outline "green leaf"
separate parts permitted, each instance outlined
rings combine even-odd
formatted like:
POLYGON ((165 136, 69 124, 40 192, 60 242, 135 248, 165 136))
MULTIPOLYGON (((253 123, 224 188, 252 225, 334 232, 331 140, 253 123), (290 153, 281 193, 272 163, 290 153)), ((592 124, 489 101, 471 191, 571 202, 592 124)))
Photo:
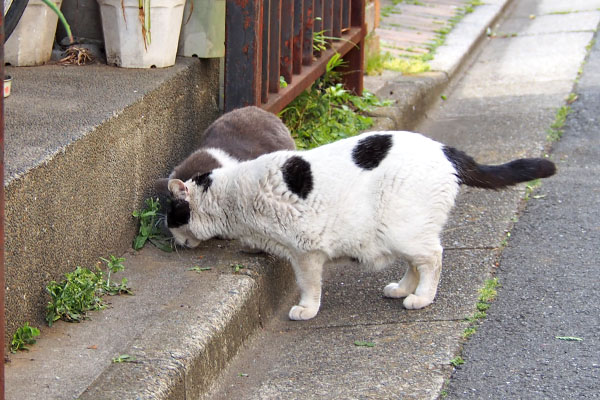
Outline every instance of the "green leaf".
POLYGON ((374 342, 362 341, 356 340, 354 343, 355 346, 364 347, 375 347, 375 343, 374 342))
POLYGON ((560 340, 567 341, 574 341, 579 342, 583 341, 583 339, 578 337, 566 336, 556 336, 555 338, 560 340))

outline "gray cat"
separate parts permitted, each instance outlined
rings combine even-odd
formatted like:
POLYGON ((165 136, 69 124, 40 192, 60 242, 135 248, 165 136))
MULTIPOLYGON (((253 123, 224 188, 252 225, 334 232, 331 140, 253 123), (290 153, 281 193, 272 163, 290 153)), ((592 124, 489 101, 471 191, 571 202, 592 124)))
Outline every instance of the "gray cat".
POLYGON ((235 160, 242 161, 250 160, 267 153, 280 150, 295 150, 295 144, 288 129, 278 117, 260 108, 253 106, 247 106, 224 114, 212 123, 205 131, 202 137, 199 148, 173 169, 168 178, 158 179, 155 184, 156 191, 161 194, 168 194, 168 179, 178 179, 185 181, 196 175, 200 175, 223 166, 221 162, 210 153, 207 149, 219 149, 235 160))
MULTIPOLYGON (((155 184, 155 189, 159 194, 169 195, 168 184, 169 179, 179 179, 183 181, 187 181, 195 176, 204 174, 220 167, 254 159, 264 154, 282 150, 295 150, 295 144, 288 129, 277 116, 254 106, 237 109, 224 114, 212 123, 205 131, 202 137, 199 148, 173 169, 168 178, 158 179, 155 184)), ((192 235, 186 235, 188 228, 186 224, 175 229, 194 242, 192 235)), ((197 243, 183 242, 178 244, 194 247, 197 243)), ((171 203, 171 208, 175 205, 171 203)))

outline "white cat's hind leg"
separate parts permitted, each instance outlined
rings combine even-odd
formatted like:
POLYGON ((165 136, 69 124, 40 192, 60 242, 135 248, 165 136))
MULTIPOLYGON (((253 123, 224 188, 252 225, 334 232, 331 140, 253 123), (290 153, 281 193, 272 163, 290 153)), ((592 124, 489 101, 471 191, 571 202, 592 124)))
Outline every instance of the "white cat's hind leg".
POLYGON ((387 285, 384 289, 384 296, 392 298, 402 298, 414 293, 416 289, 419 282, 419 273, 414 265, 409 265, 402 279, 398 282, 393 282, 387 285))
POLYGON ((419 282, 414 293, 407 296, 403 302, 404 307, 408 309, 420 309, 432 303, 436 295, 441 273, 442 261, 442 252, 441 247, 429 257, 420 257, 414 260, 419 277, 419 282))
POLYGON ((310 253, 298 257, 294 260, 292 260, 292 264, 301 295, 299 304, 292 307, 289 312, 289 318, 292 320, 307 320, 315 317, 320 309, 322 268, 325 261, 325 257, 318 254, 310 253))

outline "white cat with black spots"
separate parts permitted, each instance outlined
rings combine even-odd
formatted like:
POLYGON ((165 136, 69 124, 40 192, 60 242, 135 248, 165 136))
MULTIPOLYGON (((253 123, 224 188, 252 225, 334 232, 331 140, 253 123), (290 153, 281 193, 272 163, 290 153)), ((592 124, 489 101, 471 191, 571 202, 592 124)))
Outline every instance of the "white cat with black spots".
POLYGON ((498 166, 480 165, 464 153, 412 132, 370 132, 307 151, 280 151, 264 155, 253 160, 227 165, 185 182, 174 178, 167 183, 171 194, 188 212, 177 216, 181 222, 189 223, 190 233, 199 241, 218 236, 240 239, 244 244, 289 260, 293 267, 300 292, 300 302, 289 311, 290 319, 303 320, 313 318, 320 308, 322 268, 329 261, 342 258, 354 258, 368 268, 378 269, 391 265, 400 258, 407 259, 409 267, 401 280, 387 285, 384 289, 385 297, 404 298, 403 305, 408 309, 419 309, 431 304, 435 297, 442 267, 442 250, 440 235, 461 184, 486 188, 498 188, 555 174, 555 164, 543 159, 520 159, 498 166))

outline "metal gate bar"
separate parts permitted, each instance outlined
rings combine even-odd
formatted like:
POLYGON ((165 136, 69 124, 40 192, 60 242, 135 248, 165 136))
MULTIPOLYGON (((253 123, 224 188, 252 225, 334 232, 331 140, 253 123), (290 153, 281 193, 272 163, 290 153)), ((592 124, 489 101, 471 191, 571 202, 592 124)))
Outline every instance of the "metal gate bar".
POLYGON ((225 85, 224 98, 225 111, 249 105, 256 105, 272 112, 278 112, 324 73, 329 60, 337 51, 347 63, 343 69, 346 88, 362 95, 362 78, 364 70, 364 40, 366 33, 364 18, 365 0, 227 0, 226 23, 225 85), (323 51, 313 49, 313 34, 322 31, 328 38, 329 47, 323 51), (287 87, 280 87, 280 77, 286 80, 287 87))

